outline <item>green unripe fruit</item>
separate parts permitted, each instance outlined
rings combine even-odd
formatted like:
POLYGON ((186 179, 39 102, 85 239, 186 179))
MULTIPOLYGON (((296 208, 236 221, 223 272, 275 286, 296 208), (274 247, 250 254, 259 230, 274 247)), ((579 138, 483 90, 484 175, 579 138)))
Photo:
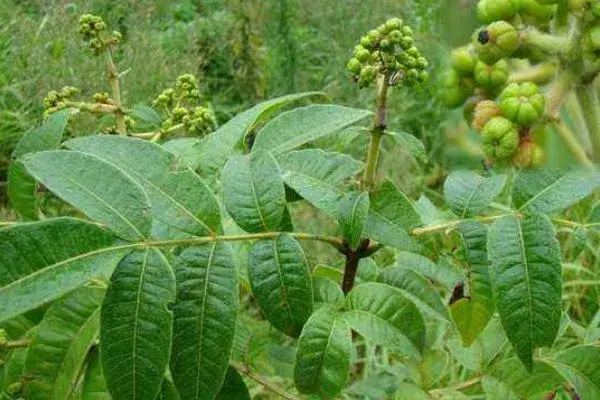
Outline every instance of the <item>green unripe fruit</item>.
POLYGON ((503 58, 511 56, 519 47, 520 44, 517 30, 510 24, 504 21, 498 21, 487 26, 486 28, 476 31, 474 35, 474 44, 480 59, 487 64, 493 64, 503 58))
POLYGON ((491 65, 478 61, 475 67, 474 76, 476 83, 489 90, 497 89, 505 85, 508 79, 509 73, 509 68, 508 64, 505 60, 501 60, 494 64, 491 65))
POLYGON ((517 6, 522 17, 531 17, 537 22, 542 23, 546 23, 550 21, 553 17, 556 11, 556 5, 542 5, 541 2, 534 0, 514 0, 517 2, 517 6))
POLYGON ((466 87, 462 85, 461 79, 457 72, 452 70, 446 72, 442 78, 441 84, 440 97, 441 101, 449 108, 454 108, 463 104, 470 94, 470 91, 466 87))
POLYGON ((600 18, 600 1, 596 0, 593 0, 591 4, 589 5, 590 11, 593 16, 597 18, 600 18))
POLYGON ((410 48, 406 51, 407 54, 411 56, 416 57, 420 56, 419 50, 415 47, 414 46, 410 48))
POLYGON ((361 88, 369 86, 376 78, 377 74, 377 68, 373 66, 368 66, 363 68, 359 76, 358 82, 358 86, 361 88))
POLYGON ((506 87, 500 95, 499 100, 500 108, 503 115, 510 120, 520 125, 526 126, 530 126, 540 120, 544 113, 545 105, 545 99, 538 86, 530 82, 526 82, 521 84, 513 83, 506 87))
POLYGON ((418 57, 416 60, 416 67, 422 69, 424 69, 428 67, 429 65, 428 60, 423 57, 418 57))
POLYGON ((585 45, 586 49, 593 52, 600 51, 600 25, 595 25, 590 27, 588 31, 586 32, 584 40, 585 45))
POLYGON ((557 4, 562 0, 536 0, 537 2, 538 3, 542 5, 553 5, 557 4))
POLYGON ((519 147, 516 153, 513 158, 512 162, 516 167, 525 168, 538 168, 544 165, 545 158, 544 153, 540 146, 533 142, 526 140, 519 147))
POLYGON ((479 132, 483 129, 486 124, 493 118, 502 115, 498 104, 491 100, 484 100, 477 103, 474 109, 472 118, 471 123, 471 127, 475 130, 479 132))
POLYGON ((473 52, 469 46, 465 46, 453 49, 451 53, 451 65, 459 74, 467 76, 472 75, 477 59, 473 52))
POLYGON ((510 159, 515 153, 519 145, 520 140, 518 131, 511 121, 502 117, 495 117, 487 122, 482 131, 482 144, 485 154, 489 157, 495 160, 502 161, 510 159))
POLYGON ((397 18, 393 18, 389 20, 385 24, 387 28, 390 31, 401 29, 403 26, 403 22, 401 19, 397 18))
POLYGON ((513 1, 514 0, 480 0, 477 6, 477 17, 485 23, 490 23, 501 20, 511 20, 517 13, 517 8, 513 1))
POLYGON ((419 74, 418 81, 422 83, 428 82, 430 77, 429 73, 426 71, 420 71, 419 74))
POLYGON ((403 26, 401 30, 402 34, 405 36, 410 36, 410 37, 414 36, 414 34, 412 30, 409 26, 403 26))
POLYGON ((390 48, 392 44, 391 43, 388 39, 382 39, 379 44, 380 48, 386 50, 390 48))
POLYGON ((374 42, 372 38, 368 36, 363 36, 360 41, 360 45, 367 49, 372 48, 374 42))
POLYGON ((403 37, 402 33, 398 30, 394 30, 389 33, 388 38, 392 44, 400 44, 402 41, 403 37))
POLYGON ((356 58, 353 58, 348 61, 347 66, 348 70, 354 74, 359 74, 362 68, 361 62, 356 58))
POLYGON ((400 46, 403 50, 407 50, 411 48, 414 42, 413 37, 403 36, 400 41, 400 46))

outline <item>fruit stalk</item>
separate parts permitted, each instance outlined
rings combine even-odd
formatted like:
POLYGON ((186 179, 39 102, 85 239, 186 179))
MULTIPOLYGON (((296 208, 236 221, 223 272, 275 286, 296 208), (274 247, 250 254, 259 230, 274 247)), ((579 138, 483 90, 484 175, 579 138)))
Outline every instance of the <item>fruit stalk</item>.
POLYGON ((112 93, 112 97, 115 103, 116 109, 114 112, 117 126, 117 131, 119 135, 127 135, 125 120, 125 116, 122 107, 119 74, 118 70, 113 60, 111 47, 106 50, 106 59, 109 85, 110 85, 112 93))
POLYGON ((593 157, 594 161, 600 161, 600 102, 596 91, 593 84, 579 86, 576 90, 577 97, 582 108, 584 120, 588 130, 593 150, 593 157))
POLYGON ((385 132, 387 111, 387 98, 389 86, 387 77, 385 76, 379 81, 377 97, 377 108, 373 127, 371 131, 371 137, 363 179, 361 183, 362 189, 370 191, 374 188, 376 176, 379 153, 382 138, 385 132))

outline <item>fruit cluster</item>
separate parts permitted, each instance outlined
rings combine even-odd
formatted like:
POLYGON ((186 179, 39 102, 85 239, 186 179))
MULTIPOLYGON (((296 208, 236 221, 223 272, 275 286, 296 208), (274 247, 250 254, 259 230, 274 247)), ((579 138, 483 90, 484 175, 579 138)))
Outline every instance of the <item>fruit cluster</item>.
POLYGON ((427 71, 428 61, 414 45, 414 34, 411 28, 398 18, 394 18, 381 25, 376 29, 370 31, 360 39, 360 44, 355 47, 352 58, 347 62, 347 68, 354 76, 355 80, 360 88, 367 87, 376 80, 378 76, 384 76, 391 86, 401 84, 409 86, 426 81, 429 76, 427 71))
POLYGON ((83 14, 79 21, 79 33, 88 44, 88 46, 95 55, 99 55, 111 46, 116 45, 122 40, 122 33, 115 31, 106 34, 107 26, 101 17, 90 14, 83 14))
POLYGON ((64 109, 66 106, 65 102, 70 101, 75 94, 79 93, 79 89, 69 86, 65 86, 59 91, 51 90, 43 100, 44 110, 47 115, 59 110, 64 109))
POLYGON ((192 74, 185 74, 178 77, 173 87, 165 89, 155 100, 153 105, 166 110, 169 117, 163 123, 162 129, 165 131, 177 125, 182 124, 186 132, 192 135, 199 136, 205 135, 213 131, 216 125, 216 120, 213 112, 210 108, 198 106, 201 96, 197 79, 192 74))

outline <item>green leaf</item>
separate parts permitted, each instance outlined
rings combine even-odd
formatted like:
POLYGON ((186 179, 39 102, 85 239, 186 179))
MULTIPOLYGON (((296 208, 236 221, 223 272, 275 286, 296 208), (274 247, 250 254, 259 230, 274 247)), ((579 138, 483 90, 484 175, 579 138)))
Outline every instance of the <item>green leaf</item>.
POLYGON ((175 279, 171 267, 161 252, 151 247, 132 253, 121 261, 114 272, 101 309, 101 326, 100 347, 103 369, 107 386, 112 396, 117 399, 152 399, 156 397, 160 389, 165 369, 169 361, 173 316, 167 306, 175 300, 175 279))
POLYGON ((592 345, 583 345, 570 348, 562 351, 555 356, 549 363, 563 375, 568 378, 571 383, 576 389, 581 399, 595 399, 600 398, 600 347, 592 345))
POLYGON ((35 179, 29 175, 23 163, 19 161, 15 161, 8 167, 8 184, 7 195, 14 210, 18 212, 23 219, 28 220, 35 220, 39 219, 38 214, 38 204, 36 195, 37 185, 35 179))
POLYGON ((218 392, 225 378, 233 343, 238 302, 237 275, 231 249, 226 243, 219 242, 185 249, 178 257, 175 264, 177 283, 177 299, 174 309, 174 331, 173 348, 170 365, 173 379, 179 391, 182 400, 193 399, 212 399, 218 392))
POLYGON ((566 381, 554 368, 545 362, 537 361, 532 362, 532 371, 527 371, 518 358, 510 358, 496 363, 493 368, 488 373, 502 382, 522 399, 536 398, 533 396, 544 394, 551 391, 566 381))
POLYGON ((576 170, 572 171, 550 170, 544 169, 540 170, 522 170, 515 179, 512 190, 512 196, 516 207, 521 211, 532 213, 551 213, 563 210, 578 202, 593 193, 600 185, 600 173, 594 171, 576 170))
POLYGON ((251 400, 250 394, 242 377, 234 367, 229 367, 223 385, 214 400, 251 400))
POLYGON ((204 236, 222 233, 219 204, 213 192, 199 176, 192 171, 172 171, 176 159, 160 146, 145 140, 106 135, 102 136, 91 136, 73 139, 65 143, 69 148, 96 156, 121 168, 143 186, 150 201, 153 220, 152 236, 164 239, 174 239, 192 236, 204 236))
POLYGON ((87 354, 98 334, 100 325, 100 306, 104 293, 104 289, 82 287, 62 298, 51 306, 46 313, 35 334, 30 345, 25 365, 25 373, 28 377, 26 391, 28 399, 46 399, 67 400, 71 397, 82 371, 87 354))
POLYGON ((58 218, 37 222, 19 224, 0 229, 0 321, 4 321, 27 311, 33 310, 65 294, 91 279, 110 272, 121 258, 130 251, 131 246, 114 244, 115 236, 95 224, 71 218, 58 218))
POLYGON ((484 376, 482 380, 482 387, 484 391, 486 400, 519 400, 518 396, 505 384, 493 377, 489 376, 484 376))
POLYGON ((66 109, 51 114, 41 126, 25 133, 16 146, 12 154, 13 158, 19 158, 26 154, 40 151, 58 149, 62 140, 64 131, 67 125, 69 117, 76 111, 73 109, 66 109))
MULTIPOLYGON (((425 324, 419 311, 413 302, 406 297, 402 291, 388 284, 371 282, 358 285, 349 293, 346 299, 346 308, 348 312, 344 314, 344 319, 359 333, 371 341, 386 346, 399 343, 404 343, 406 337, 420 352, 423 348, 425 337, 425 324), (378 327, 384 326, 385 330, 378 327)), ((391 346, 392 349, 397 350, 399 346, 391 346)))
POLYGON ((423 308, 447 321, 449 320, 449 316, 447 308, 443 302, 442 298, 433 285, 419 272, 411 268, 401 267, 389 267, 383 269, 379 277, 379 281, 395 287, 399 289, 411 300, 418 306, 423 308))
POLYGON ((149 106, 142 104, 135 104, 128 115, 136 121, 136 129, 142 129, 145 131, 151 131, 149 130, 160 128, 162 123, 162 119, 159 113, 153 108, 149 106))
POLYGON ((258 133, 253 146, 253 151, 266 151, 276 156, 295 149, 307 143, 339 131, 372 115, 371 111, 334 105, 309 105, 309 106, 297 108, 281 114, 265 125, 258 133))
POLYGON ((212 177, 217 176, 230 156, 234 154, 236 147, 240 145, 245 135, 257 125, 269 118, 282 107, 294 102, 305 98, 323 96, 321 92, 308 92, 288 95, 262 102, 230 119, 227 123, 195 144, 186 152, 182 153, 182 158, 188 160, 188 165, 194 170, 198 169, 202 177, 212 177))
POLYGON ((293 189, 305 200, 333 217, 337 217, 340 202, 346 191, 343 187, 343 182, 359 172, 362 168, 362 163, 347 155, 327 152, 317 149, 310 149, 306 150, 295 151, 281 155, 277 160, 282 170, 285 183, 293 189))
POLYGON ((275 160, 270 154, 253 152, 250 156, 235 156, 229 159, 223 171, 222 178, 222 186, 225 206, 233 219, 241 228, 248 232, 278 231, 286 208, 285 197, 285 191, 279 168, 275 160))
MULTIPOLYGON (((5 357, 3 354, 4 363, 0 370, 0 397, 11 385, 23 380, 26 359, 29 347, 23 347, 19 348, 12 349, 5 357)), ((30 338, 34 336, 37 329, 37 327, 33 327, 24 334, 24 338, 30 338)), ((4 400, 4 397, 1 397, 4 400)))
POLYGON ((503 190, 506 180, 506 175, 493 175, 489 177, 482 176, 472 171, 460 170, 451 173, 444 183, 444 195, 447 203, 455 214, 461 218, 471 217, 477 215, 488 207, 492 202, 503 190))
POLYGON ((421 224, 421 219, 413 204, 390 180, 386 180, 379 189, 371 193, 369 213, 364 232, 365 235, 383 244, 402 250, 414 249, 416 245, 413 240, 409 235, 409 231, 421 224))
POLYGON ((402 149, 417 159, 422 160, 426 160, 427 158, 426 150, 424 145, 419 139, 412 135, 408 133, 404 132, 386 132, 386 136, 387 135, 391 136, 402 149))
POLYGON ((68 151, 45 151, 38 153, 26 155, 22 160, 28 172, 59 197, 81 210, 91 218, 101 222, 125 239, 134 240, 145 237, 150 233, 151 219, 149 214, 150 206, 147 196, 141 187, 119 168, 96 157, 84 153, 68 151))
POLYGON ((294 382, 299 392, 305 394, 316 394, 324 398, 333 398, 338 395, 345 385, 349 377, 350 359, 352 348, 352 340, 349 326, 333 308, 326 306, 316 311, 307 322, 299 339, 294 370, 294 382))
POLYGON ((411 268, 417 271, 429 280, 443 284, 448 289, 452 290, 458 282, 461 282, 463 278, 462 274, 457 271, 446 264, 438 262, 437 264, 428 258, 419 254, 405 251, 402 251, 396 254, 395 263, 396 266, 406 268, 411 268))
POLYGON ((266 240, 256 241, 252 246, 249 257, 248 266, 248 275, 254 295, 266 317, 274 327, 291 336, 296 337, 300 334, 303 326, 310 316, 313 308, 313 295, 308 262, 300 244, 289 235, 283 235, 274 240, 266 240))
POLYGON ((533 365, 533 350, 538 347, 552 345, 559 328, 562 308, 561 304, 562 286, 561 254, 552 224, 546 216, 535 215, 521 221, 515 216, 507 216, 494 222, 488 233, 488 253, 492 264, 491 275, 496 304, 504 329, 518 356, 530 371, 533 365))
POLYGON ((111 400, 112 398, 109 393, 104 378, 99 351, 94 347, 89 354, 89 363, 83 381, 81 393, 81 400, 111 400))
POLYGON ((178 391, 171 379, 169 375, 166 375, 162 382, 161 389, 159 394, 156 400, 179 400, 181 399, 179 395, 178 391))
POLYGON ((459 226, 459 234, 465 254, 465 260, 467 264, 467 297, 459 300, 451 305, 451 312, 465 347, 469 347, 485 327, 492 316, 494 311, 494 305, 487 253, 487 227, 475 221, 468 221, 459 226))
POLYGON ((340 286, 338 283, 330 279, 318 276, 313 276, 312 284, 313 288, 314 298, 314 303, 325 303, 336 304, 344 300, 344 295, 340 286))
POLYGON ((367 192, 357 193, 350 193, 340 202, 339 217, 339 221, 341 230, 345 239, 347 239, 349 244, 352 249, 356 249, 359 245, 366 222, 369 209, 369 196, 367 192))

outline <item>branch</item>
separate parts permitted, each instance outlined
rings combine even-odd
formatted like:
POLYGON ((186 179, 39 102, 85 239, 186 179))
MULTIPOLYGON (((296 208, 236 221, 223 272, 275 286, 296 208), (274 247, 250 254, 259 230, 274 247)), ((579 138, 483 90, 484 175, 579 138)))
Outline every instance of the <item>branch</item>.
POLYGON ((367 190, 372 190, 375 184, 378 160, 381 142, 386 126, 387 100, 387 95, 389 86, 387 77, 384 76, 382 80, 381 79, 378 86, 377 101, 377 108, 374 123, 371 132, 371 138, 369 148, 367 155, 366 164, 363 177, 361 184, 362 189, 367 190))
POLYGON ((127 135, 124 114, 122 108, 120 85, 119 79, 120 79, 118 70, 114 62, 112 55, 112 48, 109 46, 106 52, 106 57, 108 76, 108 80, 111 87, 112 97, 115 102, 116 110, 114 111, 117 127, 117 132, 121 135, 127 135))
POLYGON ((19 340, 15 340, 11 341, 10 340, 3 343, 0 343, 0 349, 7 349, 20 348, 27 347, 31 343, 31 339, 23 339, 19 340))
POLYGON ((569 36, 560 36, 542 32, 532 27, 530 27, 520 32, 520 38, 522 43, 532 45, 544 52, 550 54, 565 56, 571 52, 573 47, 572 42, 572 38, 569 36))
POLYGON ((288 393, 283 389, 272 382, 266 377, 256 372, 251 370, 247 365, 240 363, 236 361, 231 361, 230 365, 239 372, 247 376, 251 379, 270 391, 278 395, 282 398, 288 400, 298 400, 298 397, 288 393))

